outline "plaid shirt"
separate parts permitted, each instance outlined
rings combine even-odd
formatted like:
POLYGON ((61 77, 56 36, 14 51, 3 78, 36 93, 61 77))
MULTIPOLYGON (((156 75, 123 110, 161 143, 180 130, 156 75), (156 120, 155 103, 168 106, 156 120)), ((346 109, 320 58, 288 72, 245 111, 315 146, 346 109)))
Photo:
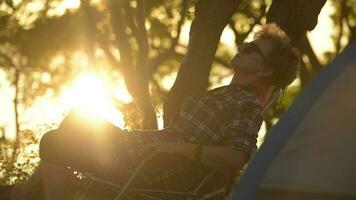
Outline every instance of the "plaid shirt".
POLYGON ((197 143, 205 145, 209 145, 228 146, 236 150, 244 152, 249 157, 256 148, 257 135, 263 120, 260 115, 262 108, 262 104, 253 93, 236 85, 229 85, 209 91, 206 95, 186 98, 183 103, 178 117, 172 125, 174 131, 179 132, 186 142, 197 143))
MULTIPOLYGON (((131 155, 129 160, 132 165, 127 164, 127 175, 132 174, 132 170, 136 168, 141 161, 135 159, 135 150, 137 145, 141 146, 146 143, 162 141, 177 142, 184 142, 214 146, 227 146, 244 153, 249 157, 256 148, 256 138, 262 122, 260 114, 262 107, 261 103, 254 94, 247 89, 234 85, 229 85, 209 91, 206 95, 186 98, 183 103, 178 116, 169 128, 159 131, 136 131, 130 132, 131 137, 124 142, 127 150, 131 155)), ((174 161, 174 165, 163 160, 169 160, 170 158, 159 157, 148 164, 136 178, 132 186, 151 190, 182 191, 193 192, 209 173, 209 180, 198 191, 206 194, 224 187, 227 191, 211 199, 223 199, 231 187, 235 177, 235 172, 226 172, 212 173, 211 169, 203 165, 197 166, 184 160, 180 161, 174 161)), ((156 195, 163 199, 187 199, 183 196, 163 194, 156 195)))

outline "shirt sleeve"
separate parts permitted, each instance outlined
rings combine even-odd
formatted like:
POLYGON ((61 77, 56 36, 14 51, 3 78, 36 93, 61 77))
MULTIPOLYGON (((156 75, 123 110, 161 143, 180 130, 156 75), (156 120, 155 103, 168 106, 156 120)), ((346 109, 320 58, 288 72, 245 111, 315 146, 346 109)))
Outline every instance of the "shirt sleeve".
POLYGON ((256 144, 259 130, 263 120, 260 114, 261 109, 259 104, 252 100, 247 99, 242 102, 238 107, 224 111, 222 119, 224 122, 222 128, 223 134, 223 143, 228 146, 238 151, 244 152, 248 158, 251 156, 252 152, 254 152, 257 148, 256 144))

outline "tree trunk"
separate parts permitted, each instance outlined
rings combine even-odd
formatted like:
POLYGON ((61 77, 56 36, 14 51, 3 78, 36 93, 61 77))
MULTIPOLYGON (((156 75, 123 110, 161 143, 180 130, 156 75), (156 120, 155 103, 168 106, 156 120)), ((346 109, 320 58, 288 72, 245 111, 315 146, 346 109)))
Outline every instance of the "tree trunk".
POLYGON ((267 22, 274 22, 280 26, 289 36, 294 45, 303 35, 307 31, 313 30, 316 25, 318 21, 318 16, 322 8, 326 2, 326 0, 274 0, 267 14, 267 22))
POLYGON ((144 25, 145 21, 146 11, 145 5, 143 0, 138 1, 136 12, 136 19, 132 14, 128 5, 128 2, 124 2, 112 0, 110 9, 113 30, 115 34, 117 43, 120 53, 120 63, 124 66, 122 69, 126 85, 128 90, 143 113, 143 129, 157 129, 157 121, 156 116, 149 93, 148 60, 148 46, 147 33, 144 25), (134 50, 129 41, 131 36, 136 40, 139 51, 138 56, 135 63, 134 54, 134 50), (133 35, 129 35, 124 31, 128 27, 133 31, 133 35))
POLYGON ((191 95, 198 95, 205 92, 208 85, 209 76, 212 64, 222 31, 228 23, 232 15, 237 8, 239 3, 237 0, 200 0, 195 6, 195 18, 191 26, 188 48, 187 54, 180 67, 177 77, 173 86, 168 94, 164 107, 164 118, 165 126, 169 125, 170 123, 178 113, 179 108, 184 98, 191 95))

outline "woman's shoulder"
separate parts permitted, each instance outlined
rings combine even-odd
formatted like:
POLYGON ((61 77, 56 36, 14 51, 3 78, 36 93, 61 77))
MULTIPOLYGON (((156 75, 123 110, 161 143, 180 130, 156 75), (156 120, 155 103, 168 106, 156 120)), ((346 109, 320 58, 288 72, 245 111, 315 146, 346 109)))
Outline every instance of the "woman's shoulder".
POLYGON ((245 108, 249 108, 254 107, 258 109, 262 108, 262 104, 256 95, 255 95, 250 88, 245 87, 237 85, 227 85, 225 86, 219 87, 208 91, 202 95, 198 95, 192 96, 185 98, 182 103, 182 107, 190 109, 195 106, 200 105, 205 105, 209 107, 216 107, 213 109, 221 110, 232 109, 245 108))
POLYGON ((211 93, 207 95, 213 96, 217 105, 219 109, 223 110, 232 108, 249 107, 254 106, 252 107, 260 108, 262 107, 262 103, 254 93, 251 88, 245 87, 238 85, 228 85, 209 91, 211 93))

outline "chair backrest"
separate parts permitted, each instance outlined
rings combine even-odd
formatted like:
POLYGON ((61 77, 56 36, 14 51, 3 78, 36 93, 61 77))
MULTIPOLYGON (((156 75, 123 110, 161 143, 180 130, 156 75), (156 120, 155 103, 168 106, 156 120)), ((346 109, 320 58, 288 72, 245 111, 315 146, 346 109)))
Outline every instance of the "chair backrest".
POLYGON ((267 113, 268 110, 272 107, 282 94, 283 90, 280 88, 273 88, 273 91, 271 96, 264 106, 261 112, 261 116, 265 119, 265 117, 267 113))

